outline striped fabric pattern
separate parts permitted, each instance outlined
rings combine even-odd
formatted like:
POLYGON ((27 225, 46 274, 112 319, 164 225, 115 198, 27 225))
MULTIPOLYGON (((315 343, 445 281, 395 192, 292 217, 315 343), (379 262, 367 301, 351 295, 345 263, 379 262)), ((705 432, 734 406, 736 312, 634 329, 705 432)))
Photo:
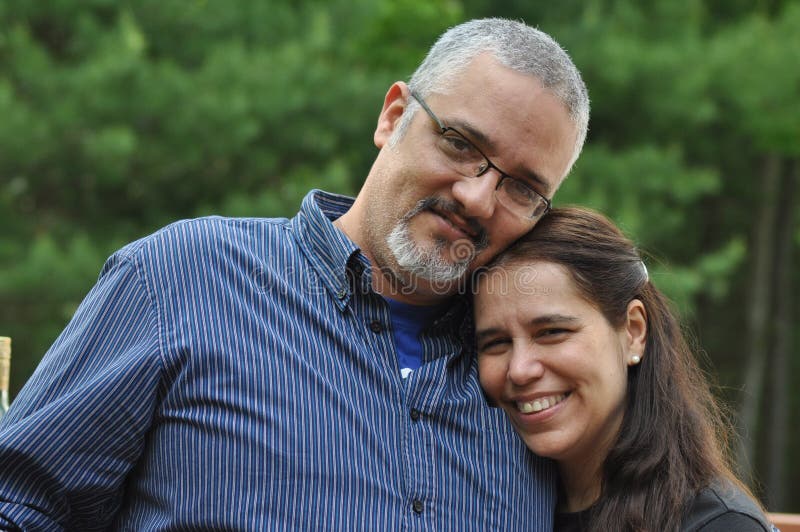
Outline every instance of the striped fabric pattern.
POLYGON ((294 219, 233 219, 214 217, 178 222, 121 249, 108 260, 97 283, 0 422, 0 530, 170 530, 364 530, 551 530, 556 477, 552 464, 534 457, 520 442, 500 410, 487 407, 478 382, 475 358, 464 349, 464 307, 458 305, 424 331, 424 365, 403 381, 399 374, 386 302, 369 290, 371 270, 362 253, 330 223, 350 207, 351 199, 312 190, 294 219))

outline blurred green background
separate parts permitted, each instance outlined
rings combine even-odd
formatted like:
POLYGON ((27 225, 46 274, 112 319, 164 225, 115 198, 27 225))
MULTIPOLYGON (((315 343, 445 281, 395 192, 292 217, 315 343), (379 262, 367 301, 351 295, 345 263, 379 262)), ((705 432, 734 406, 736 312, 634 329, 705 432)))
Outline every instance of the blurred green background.
POLYGON ((291 216, 310 187, 354 194, 376 153, 371 136, 386 89, 396 79, 407 79, 437 35, 450 26, 472 17, 493 16, 517 17, 551 34, 568 50, 585 77, 593 105, 588 143, 576 168, 556 198, 556 204, 579 203, 598 208, 616 220, 644 249, 653 279, 675 301, 698 346, 698 355, 746 436, 736 450, 744 471, 752 470, 754 487, 772 511, 800 512, 800 474, 800 403, 798 337, 800 290, 798 202, 800 174, 800 2, 774 0, 563 0, 558 2, 467 0, 139 0, 130 3, 113 0, 2 0, 0 10, 0 334, 14 337, 12 396, 21 387, 95 281, 104 259, 118 247, 176 219, 204 215, 291 216))

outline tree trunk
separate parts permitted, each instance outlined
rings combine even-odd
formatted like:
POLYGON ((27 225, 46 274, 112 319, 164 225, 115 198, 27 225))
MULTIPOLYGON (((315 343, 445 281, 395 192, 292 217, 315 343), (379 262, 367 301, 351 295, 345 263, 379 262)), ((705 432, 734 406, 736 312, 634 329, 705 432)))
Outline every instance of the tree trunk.
POLYGON ((754 228, 751 250, 753 254, 751 289, 747 306, 748 310, 746 368, 739 410, 739 438, 738 467, 744 479, 751 479, 756 446, 755 436, 758 426, 766 362, 769 350, 768 321, 768 313, 771 306, 771 287, 770 279, 773 269, 777 195, 780 181, 781 161, 777 155, 770 155, 765 158, 761 182, 762 195, 754 228))
POLYGON ((800 164, 795 162, 784 177, 780 195, 777 234, 774 293, 775 297, 775 342, 771 359, 770 398, 770 416, 768 434, 767 470, 766 485, 768 505, 771 510, 778 511, 786 507, 786 479, 789 413, 789 374, 791 370, 790 355, 792 348, 792 301, 794 293, 792 283, 793 241, 795 224, 794 201, 800 177, 800 164))

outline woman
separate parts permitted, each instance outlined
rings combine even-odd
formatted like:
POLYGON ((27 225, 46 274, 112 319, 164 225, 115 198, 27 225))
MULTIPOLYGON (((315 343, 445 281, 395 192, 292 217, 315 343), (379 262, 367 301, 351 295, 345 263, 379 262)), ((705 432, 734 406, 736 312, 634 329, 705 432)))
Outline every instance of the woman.
POLYGON ((725 456, 725 426, 717 406, 663 295, 649 281, 647 271, 632 243, 606 218, 584 208, 553 209, 536 227, 477 276, 475 303, 476 340, 481 382, 489 398, 503 409, 529 448, 537 454, 557 460, 561 481, 556 530, 639 531, 701 530, 705 532, 768 531, 772 529, 758 505, 732 473, 725 456))

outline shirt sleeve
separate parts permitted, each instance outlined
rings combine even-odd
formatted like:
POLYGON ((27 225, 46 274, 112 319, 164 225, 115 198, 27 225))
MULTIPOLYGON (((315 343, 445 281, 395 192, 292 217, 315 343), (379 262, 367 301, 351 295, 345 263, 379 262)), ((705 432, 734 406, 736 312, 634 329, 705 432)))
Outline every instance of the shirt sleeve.
POLYGON ((729 511, 720 515, 699 528, 697 532, 769 532, 760 522, 745 514, 733 511, 729 511))
POLYGON ((161 376, 157 312, 143 280, 132 260, 118 253, 106 263, 99 280, 79 307, 74 317, 47 353, 0 423, 0 530, 106 530, 119 507, 125 479, 141 454, 156 404, 161 376))

